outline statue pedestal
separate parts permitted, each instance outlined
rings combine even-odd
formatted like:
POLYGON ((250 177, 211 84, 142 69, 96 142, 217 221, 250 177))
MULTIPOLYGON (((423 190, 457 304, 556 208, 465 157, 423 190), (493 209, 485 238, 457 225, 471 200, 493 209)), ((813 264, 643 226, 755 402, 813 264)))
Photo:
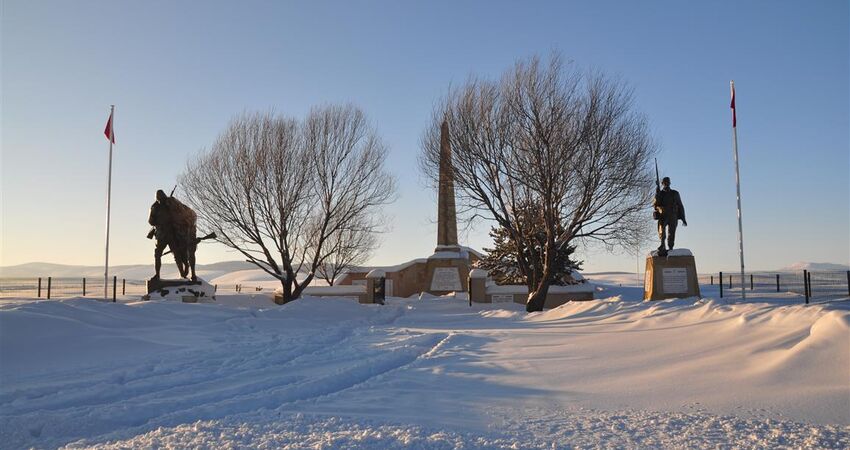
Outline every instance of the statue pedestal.
POLYGON ((173 280, 165 279, 151 279, 147 281, 148 294, 143 298, 147 300, 164 300, 181 301, 185 303, 194 303, 215 300, 215 287, 198 277, 198 281, 193 281, 185 279, 177 279, 173 280))
POLYGON ((646 257, 646 264, 644 294, 644 300, 658 300, 674 298, 699 297, 700 293, 694 255, 687 249, 676 249, 669 251, 668 256, 658 256, 655 250, 646 257))

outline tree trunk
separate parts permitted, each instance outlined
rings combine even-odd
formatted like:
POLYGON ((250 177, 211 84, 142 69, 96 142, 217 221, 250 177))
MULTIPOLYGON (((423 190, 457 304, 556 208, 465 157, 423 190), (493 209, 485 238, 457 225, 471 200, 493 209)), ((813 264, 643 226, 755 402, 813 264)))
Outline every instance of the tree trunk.
POLYGON ((530 293, 526 305, 526 311, 529 312, 542 311, 544 307, 545 301, 548 294, 548 290, 551 284, 544 277, 540 282, 536 289, 530 293))
POLYGON ((288 279, 284 279, 286 280, 281 280, 282 287, 282 291, 283 303, 285 304, 295 299, 292 294, 292 280, 288 279))
POLYGON ((546 299, 551 282, 554 259, 554 240, 549 232, 545 254, 543 270, 535 290, 529 293, 525 311, 529 312, 542 311, 544 307, 546 299))

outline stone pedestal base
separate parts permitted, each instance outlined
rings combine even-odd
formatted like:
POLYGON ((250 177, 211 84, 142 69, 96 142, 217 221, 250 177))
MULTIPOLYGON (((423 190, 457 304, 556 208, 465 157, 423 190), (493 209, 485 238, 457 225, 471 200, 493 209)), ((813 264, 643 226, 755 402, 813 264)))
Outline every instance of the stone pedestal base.
POLYGON ((425 269, 426 279, 427 285, 424 291, 436 296, 445 295, 454 292, 464 292, 468 291, 468 277, 470 269, 470 263, 468 259, 456 258, 432 258, 427 261, 425 269))
POLYGON ((184 279, 169 280, 167 279, 152 279, 147 281, 148 295, 142 297, 146 300, 164 300, 181 301, 185 303, 194 303, 215 300, 215 287, 200 278, 196 281, 184 279))
POLYGON ((646 257, 646 265, 644 295, 644 300, 657 300, 700 296, 697 273, 695 263, 695 259, 688 249, 677 249, 672 251, 666 256, 657 256, 656 251, 646 257))

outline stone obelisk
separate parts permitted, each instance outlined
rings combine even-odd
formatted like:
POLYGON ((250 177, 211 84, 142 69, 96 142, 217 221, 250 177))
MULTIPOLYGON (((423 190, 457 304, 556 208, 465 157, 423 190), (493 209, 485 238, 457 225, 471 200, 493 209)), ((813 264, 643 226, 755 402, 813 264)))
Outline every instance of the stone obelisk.
POLYGON ((454 187, 453 181, 452 160, 451 148, 449 140, 449 129, 447 121, 443 121, 441 127, 439 173, 438 206, 438 222, 437 245, 435 251, 460 251, 457 235, 457 224, 454 187))

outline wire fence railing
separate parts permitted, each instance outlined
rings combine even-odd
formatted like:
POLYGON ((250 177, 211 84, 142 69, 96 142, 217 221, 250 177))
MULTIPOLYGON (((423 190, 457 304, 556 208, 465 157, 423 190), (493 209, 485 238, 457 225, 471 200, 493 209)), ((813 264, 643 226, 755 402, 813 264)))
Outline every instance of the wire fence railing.
POLYGON ((740 295, 741 288, 747 293, 767 294, 772 293, 791 293, 801 295, 805 303, 850 299, 850 271, 813 271, 803 270, 798 272, 764 272, 744 273, 743 280, 740 272, 735 273, 723 272, 716 274, 700 275, 699 282, 703 285, 716 286, 719 290, 720 298, 740 295))
MULTIPOLYGON (((718 288, 720 298, 738 296, 743 287, 745 294, 771 294, 792 293, 803 297, 804 303, 843 300, 850 298, 850 271, 813 271, 803 270, 798 272, 762 272, 744 273, 743 280, 740 273, 719 272, 718 274, 704 274, 699 276, 699 283, 704 286, 713 286, 718 288)), ((0 278, 0 298, 20 297, 25 298, 46 299, 76 297, 90 297, 116 300, 118 296, 143 296, 148 293, 146 280, 128 279, 113 277, 107 282, 104 291, 104 279, 83 277, 78 278, 60 277, 33 277, 31 278, 0 278)), ((229 294, 246 294, 269 293, 274 290, 265 286, 238 283, 214 285, 215 292, 229 294)))
MULTIPOLYGON (((47 299, 78 297, 84 297, 105 298, 115 300, 120 296, 143 296, 148 293, 147 280, 129 279, 113 277, 105 284, 103 278, 37 277, 31 278, 0 278, 0 298, 10 298, 15 297, 24 298, 47 299)), ((214 285, 215 291, 225 293, 270 293, 274 290, 266 286, 244 284, 214 285)))

